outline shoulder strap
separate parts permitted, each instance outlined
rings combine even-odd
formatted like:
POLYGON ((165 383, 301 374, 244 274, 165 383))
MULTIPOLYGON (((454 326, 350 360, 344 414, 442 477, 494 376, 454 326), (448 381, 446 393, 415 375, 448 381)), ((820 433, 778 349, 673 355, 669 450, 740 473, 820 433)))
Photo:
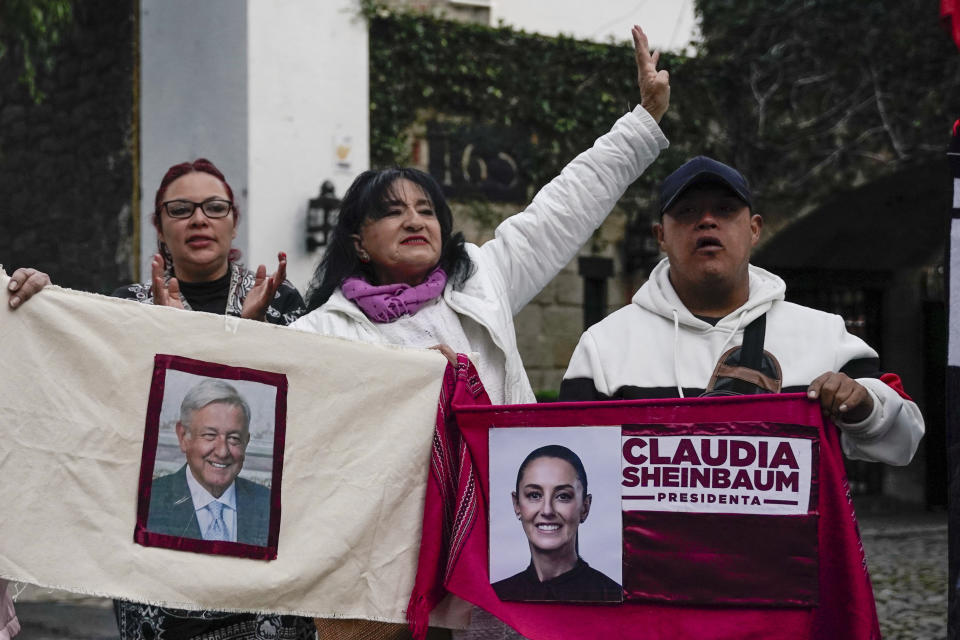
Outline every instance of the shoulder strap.
POLYGON ((765 333, 765 312, 749 324, 744 331, 740 361, 740 366, 745 367, 759 371, 761 370, 764 347, 765 333))

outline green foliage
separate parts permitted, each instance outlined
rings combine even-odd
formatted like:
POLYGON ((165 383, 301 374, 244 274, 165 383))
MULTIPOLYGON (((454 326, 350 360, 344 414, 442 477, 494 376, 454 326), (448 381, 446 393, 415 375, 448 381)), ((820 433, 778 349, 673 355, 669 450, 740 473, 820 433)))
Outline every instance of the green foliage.
MULTIPOLYGON (((841 0, 697 0, 702 20, 703 42, 693 68, 702 115, 716 122, 715 135, 707 138, 704 150, 737 165, 759 189, 761 197, 771 201, 818 200, 832 191, 874 179, 943 153, 951 123, 960 113, 960 57, 938 23, 936 5, 926 0, 879 0, 862 4, 841 0)), ((677 110, 686 110, 691 86, 674 84, 677 110)))
POLYGON ((35 102, 40 103, 45 96, 37 87, 36 81, 39 73, 50 73, 54 63, 53 49, 60 41, 65 30, 73 23, 73 0, 1 0, 0 5, 0 62, 12 58, 23 68, 17 80, 24 85, 35 102))
MULTIPOLYGON (((752 183, 759 209, 769 216, 790 215, 803 206, 816 203, 837 190, 879 178, 942 153, 952 120, 960 115, 960 57, 938 23, 936 7, 927 0, 878 0, 864 4, 845 0, 697 0, 704 37, 693 59, 664 52, 660 66, 671 72, 672 104, 661 125, 672 145, 627 194, 648 203, 659 180, 688 157, 709 154, 740 168, 752 183)), ((535 187, 542 185, 640 99, 631 47, 543 37, 508 28, 492 28, 390 10, 371 0, 362 0, 364 14, 370 21, 371 156, 374 164, 384 166, 406 159, 405 131, 426 113, 439 113, 526 132, 531 142, 517 159, 522 177, 535 187)))
POLYGON ((535 392, 535 398, 538 403, 553 402, 557 402, 559 399, 559 390, 547 389, 549 390, 540 390, 535 392))
MULTIPOLYGON (((512 148, 522 179, 538 188, 552 178, 578 153, 587 148, 622 115, 640 101, 632 45, 610 45, 576 41, 567 37, 549 38, 503 27, 495 28, 449 21, 419 14, 394 13, 369 3, 364 10, 370 21, 370 96, 371 154, 373 165, 385 166, 404 160, 407 130, 425 113, 440 113, 496 127, 521 130, 531 143, 512 148)), ((667 54, 661 59, 667 67, 679 66, 683 59, 667 54)))

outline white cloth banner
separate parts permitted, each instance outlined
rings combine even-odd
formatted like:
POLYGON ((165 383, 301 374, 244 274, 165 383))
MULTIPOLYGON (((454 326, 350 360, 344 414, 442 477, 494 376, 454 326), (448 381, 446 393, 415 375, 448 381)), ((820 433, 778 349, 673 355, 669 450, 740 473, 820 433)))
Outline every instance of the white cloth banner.
MULTIPOLYGON (((0 557, 0 577, 78 592, 193 609, 270 612, 402 622, 416 572, 423 505, 439 392, 446 361, 439 352, 364 345, 252 321, 147 305, 50 287, 15 311, 0 303, 0 557), (282 512, 277 559, 266 561, 141 546, 133 541, 146 414, 155 354, 171 354, 199 360, 286 374, 289 386, 282 484, 282 512)), ((0 270, 0 285, 5 291, 9 278, 0 270)))

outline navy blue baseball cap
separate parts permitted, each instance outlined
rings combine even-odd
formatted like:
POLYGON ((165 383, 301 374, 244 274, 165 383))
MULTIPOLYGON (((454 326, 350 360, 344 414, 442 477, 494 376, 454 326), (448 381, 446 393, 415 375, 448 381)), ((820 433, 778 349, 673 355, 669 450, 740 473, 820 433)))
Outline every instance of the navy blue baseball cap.
POLYGON ((660 216, 664 213, 685 190, 696 184, 709 183, 719 184, 728 188, 744 201, 748 207, 752 207, 750 189, 747 181, 739 171, 725 164, 704 156, 698 156, 683 164, 663 181, 660 187, 660 216))

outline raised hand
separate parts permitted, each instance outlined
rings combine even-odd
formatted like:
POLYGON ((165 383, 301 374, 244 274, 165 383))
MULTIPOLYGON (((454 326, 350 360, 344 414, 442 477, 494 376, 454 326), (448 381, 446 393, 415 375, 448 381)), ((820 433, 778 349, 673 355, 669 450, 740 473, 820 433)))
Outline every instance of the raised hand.
POLYGON ((256 272, 254 286, 247 295, 244 301, 241 314, 243 318, 265 321, 266 311, 274 297, 280 285, 285 281, 287 258, 285 253, 281 252, 278 255, 278 270, 268 277, 265 265, 260 264, 256 272))
POLYGON ((632 33, 635 49, 635 55, 638 72, 638 83, 641 94, 641 104, 658 123, 669 106, 670 92, 669 73, 665 70, 656 70, 660 55, 659 50, 651 55, 647 37, 639 26, 633 25, 632 33))
POLYGON ((14 309, 44 288, 47 285, 51 283, 49 276, 45 273, 32 268, 19 268, 11 276, 8 286, 9 297, 8 302, 9 306, 14 309))
POLYGON ((154 305, 168 306, 181 309, 185 308, 180 297, 179 284, 176 278, 171 278, 166 282, 164 282, 164 262, 163 257, 159 254, 155 254, 151 262, 152 287, 153 299, 154 305))

